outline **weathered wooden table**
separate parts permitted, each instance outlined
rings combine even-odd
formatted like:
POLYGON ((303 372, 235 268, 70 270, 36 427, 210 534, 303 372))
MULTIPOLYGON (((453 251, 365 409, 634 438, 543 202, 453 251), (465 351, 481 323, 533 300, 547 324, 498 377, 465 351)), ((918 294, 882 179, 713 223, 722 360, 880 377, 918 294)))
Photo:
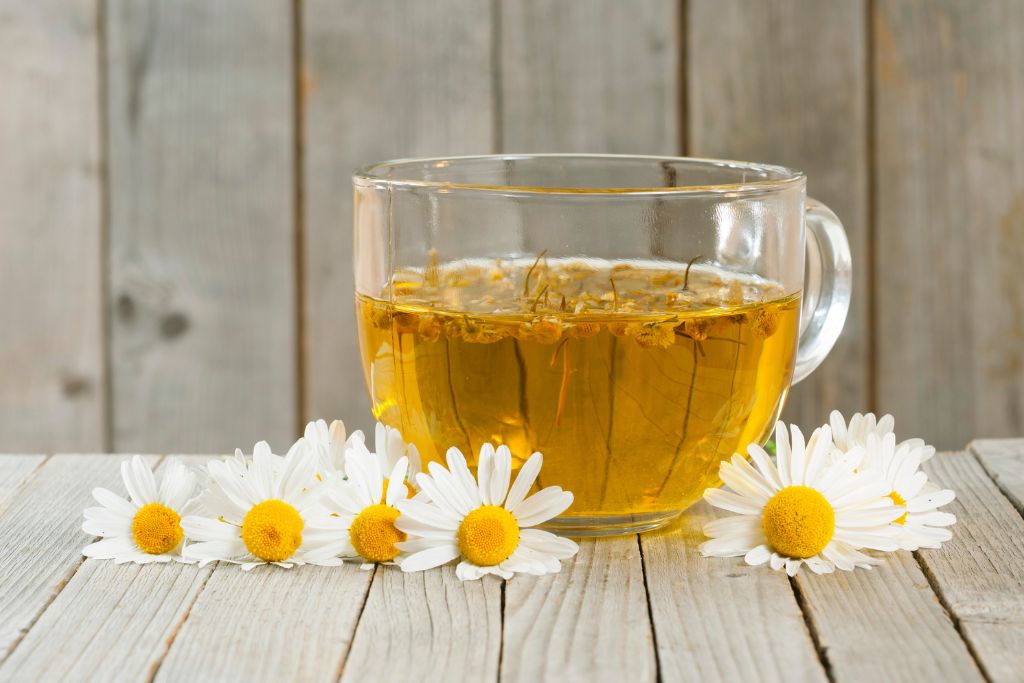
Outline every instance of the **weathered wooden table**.
POLYGON ((501 681, 573 680, 590 681, 797 681, 1024 681, 1024 441, 975 441, 966 452, 937 455, 926 467, 935 481, 956 490, 954 539, 939 550, 892 554, 877 570, 819 576, 804 571, 795 579, 736 560, 703 559, 695 549, 710 509, 700 506, 668 532, 581 543, 580 555, 557 576, 460 583, 451 567, 410 575, 388 566, 365 572, 353 565, 337 568, 260 569, 245 574, 236 566, 122 565, 82 558, 80 551, 89 540, 79 528, 94 485, 121 490, 117 455, 0 456, 0 681, 116 680, 305 681, 334 680, 501 681))

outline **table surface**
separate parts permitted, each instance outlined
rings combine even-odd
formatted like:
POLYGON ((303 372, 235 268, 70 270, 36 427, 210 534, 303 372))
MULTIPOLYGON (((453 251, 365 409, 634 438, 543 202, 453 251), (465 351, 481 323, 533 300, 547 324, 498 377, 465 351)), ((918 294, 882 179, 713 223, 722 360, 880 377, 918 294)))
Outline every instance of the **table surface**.
POLYGON ((818 576, 803 571, 796 579, 733 559, 703 559, 696 550, 702 525, 714 513, 702 503, 669 531, 581 543, 580 553, 555 576, 459 582, 451 566, 410 575, 390 566, 364 572, 354 565, 243 572, 236 566, 124 565, 82 558, 80 551, 90 540, 79 528, 94 485, 120 490, 119 455, 0 455, 0 681, 114 680, 253 681, 381 680, 510 681, 564 680, 597 681, 839 681, 896 680, 1021 681, 1024 667, 1024 440, 975 441, 964 452, 939 454, 925 466, 934 481, 959 495, 947 508, 958 517, 953 539, 940 550, 892 553, 876 570, 818 576))

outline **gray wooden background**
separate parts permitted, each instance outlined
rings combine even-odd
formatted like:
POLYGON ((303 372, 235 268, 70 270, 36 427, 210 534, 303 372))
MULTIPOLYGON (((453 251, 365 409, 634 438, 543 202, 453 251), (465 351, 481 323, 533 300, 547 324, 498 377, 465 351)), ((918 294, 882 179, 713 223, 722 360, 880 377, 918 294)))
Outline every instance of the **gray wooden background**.
POLYGON ((1024 2, 1017 0, 51 0, 0 0, 0 451, 222 451, 263 438, 283 449, 307 418, 341 416, 363 427, 370 421, 357 359, 350 299, 350 169, 366 162, 398 156, 540 151, 688 154, 778 162, 807 170, 811 194, 832 206, 846 223, 856 263, 854 304, 841 342, 823 367, 793 391, 787 415, 806 425, 823 422, 829 409, 892 411, 902 435, 918 434, 947 449, 962 446, 970 437, 1024 434, 1024 2))

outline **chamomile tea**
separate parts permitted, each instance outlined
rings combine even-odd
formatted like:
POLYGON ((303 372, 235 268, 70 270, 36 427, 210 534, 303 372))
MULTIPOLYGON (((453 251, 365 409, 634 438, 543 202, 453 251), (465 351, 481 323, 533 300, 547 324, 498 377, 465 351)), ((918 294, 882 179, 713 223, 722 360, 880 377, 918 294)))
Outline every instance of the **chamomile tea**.
POLYGON ((379 297, 357 295, 357 315, 362 356, 375 415, 416 443, 425 461, 442 461, 447 447, 458 446, 472 465, 482 443, 508 444, 517 467, 535 450, 545 455, 539 486, 556 484, 575 493, 574 506, 553 525, 585 531, 587 518, 622 517, 635 526, 649 519, 652 526, 697 501, 706 487, 717 483, 715 463, 765 439, 779 412, 791 380, 799 330, 800 296, 775 282, 700 263, 550 258, 543 254, 516 259, 437 262, 435 256, 422 268, 397 270, 379 297))

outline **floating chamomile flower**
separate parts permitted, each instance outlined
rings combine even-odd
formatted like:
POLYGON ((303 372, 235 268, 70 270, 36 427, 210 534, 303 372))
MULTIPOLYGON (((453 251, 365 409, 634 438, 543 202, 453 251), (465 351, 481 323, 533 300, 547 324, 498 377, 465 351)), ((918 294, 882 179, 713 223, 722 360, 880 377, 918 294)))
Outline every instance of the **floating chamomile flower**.
MULTIPOLYGON (((880 439, 884 438, 887 434, 894 434, 895 421, 892 415, 887 414, 878 419, 873 413, 862 414, 858 413, 854 414, 847 423, 840 411, 833 411, 830 415, 830 425, 832 433, 832 438, 838 450, 845 452, 857 446, 866 447, 869 436, 873 434, 880 439)), ((935 453, 935 448, 925 444, 924 440, 916 438, 903 441, 898 444, 921 448, 922 462, 932 457, 935 453)))
POLYGON ((447 451, 448 470, 434 462, 429 465, 429 474, 420 474, 416 481, 431 500, 398 500, 397 506, 401 513, 394 525, 409 536, 409 540, 396 545, 405 554, 399 561, 402 570, 408 572, 429 569, 461 557, 455 573, 462 580, 478 579, 488 573, 508 579, 517 573, 540 575, 559 572, 561 560, 571 558, 579 549, 575 542, 532 527, 545 522, 566 510, 573 501, 573 495, 556 486, 550 486, 531 496, 526 497, 541 469, 542 455, 536 452, 526 461, 510 489, 511 453, 506 445, 496 450, 487 443, 480 450, 477 480, 473 477, 461 452, 454 447, 447 451))
POLYGON ((139 455, 121 463, 122 478, 130 497, 129 501, 105 488, 95 488, 92 495, 101 506, 87 508, 84 513, 83 531, 91 535, 104 537, 82 550, 85 556, 100 559, 113 559, 115 563, 134 562, 139 564, 174 561, 186 562, 180 554, 184 535, 180 519, 191 512, 195 505, 192 499, 195 490, 196 475, 178 459, 169 459, 161 471, 159 486, 150 468, 139 455))
POLYGON ((399 514, 396 504, 407 497, 409 492, 405 479, 409 464, 408 458, 401 456, 385 478, 380 468, 378 459, 371 453, 362 453, 353 450, 347 453, 345 469, 348 476, 347 481, 334 479, 328 483, 325 505, 339 520, 347 544, 340 554, 345 558, 363 558, 362 569, 371 569, 375 563, 391 563, 401 554, 395 544, 407 540, 407 535, 394 526, 399 514))
POLYGON ((314 451, 301 448, 292 450, 283 458, 272 453, 266 442, 258 442, 250 460, 238 452, 235 457, 208 462, 209 492, 202 500, 204 515, 189 515, 181 521, 190 542, 182 552, 186 558, 199 561, 202 566, 215 560, 241 564, 244 571, 267 562, 289 569, 292 565, 308 564, 335 566, 341 563, 338 555, 345 544, 339 533, 339 522, 319 502, 321 490, 315 477, 317 461, 314 451))
POLYGON ((921 462, 930 456, 929 447, 918 440, 908 440, 897 445, 894 434, 890 432, 880 438, 875 434, 868 434, 866 453, 861 469, 867 475, 880 476, 890 490, 888 495, 896 505, 905 506, 907 512, 891 523, 898 530, 897 541, 902 549, 912 551, 921 548, 937 548, 952 537, 952 532, 947 528, 956 522, 955 516, 937 509, 955 499, 955 493, 948 489, 941 490, 929 484, 927 474, 920 470, 921 462))
POLYGON ((805 564, 816 573, 831 573, 837 568, 845 570, 877 564, 877 560, 858 551, 862 548, 890 551, 898 548, 897 531, 890 523, 906 511, 888 497, 889 487, 877 477, 854 473, 864 456, 864 448, 856 447, 834 459, 830 456, 834 447, 829 426, 817 429, 806 444, 799 428, 791 425, 791 434, 780 421, 776 430, 777 466, 760 446, 753 444, 747 449, 757 469, 738 454, 720 465, 720 476, 727 488, 706 490, 704 497, 711 505, 740 514, 714 520, 705 526, 704 533, 711 539, 700 546, 703 555, 723 557, 743 556, 748 564, 759 565, 768 562, 773 570, 784 568, 791 577, 805 564))

